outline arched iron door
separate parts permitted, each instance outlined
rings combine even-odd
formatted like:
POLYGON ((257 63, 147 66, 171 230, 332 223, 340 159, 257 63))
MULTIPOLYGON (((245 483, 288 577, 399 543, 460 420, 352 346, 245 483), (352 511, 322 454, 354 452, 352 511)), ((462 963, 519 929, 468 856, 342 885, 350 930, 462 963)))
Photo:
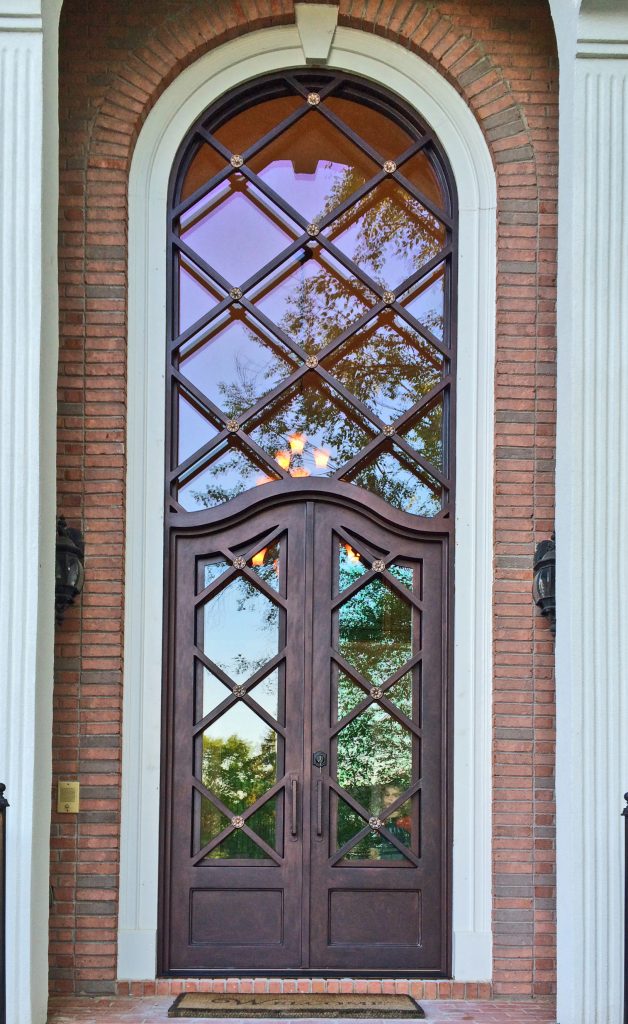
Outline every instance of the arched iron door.
POLYGON ((446 974, 450 965, 448 708, 453 500, 453 398, 455 363, 451 309, 455 274, 456 200, 444 157, 433 134, 401 100, 352 76, 299 70, 258 80, 215 103, 192 129, 177 159, 171 187, 168 382, 167 551, 160 970, 172 974, 284 972, 446 974))

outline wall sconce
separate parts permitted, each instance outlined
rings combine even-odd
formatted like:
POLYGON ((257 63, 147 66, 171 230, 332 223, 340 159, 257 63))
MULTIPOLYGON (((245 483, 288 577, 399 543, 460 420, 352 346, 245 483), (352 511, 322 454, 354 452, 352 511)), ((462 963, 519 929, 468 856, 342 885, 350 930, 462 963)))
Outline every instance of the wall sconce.
POLYGON ((57 521, 56 552, 55 581, 55 617, 57 625, 61 624, 66 609, 82 591, 84 582, 84 541, 80 530, 68 527, 62 515, 57 521))
POLYGON ((543 616, 548 617, 552 636, 556 631, 556 599, 555 592, 556 588, 555 567, 555 532, 551 539, 539 542, 536 548, 533 566, 533 597, 543 616))

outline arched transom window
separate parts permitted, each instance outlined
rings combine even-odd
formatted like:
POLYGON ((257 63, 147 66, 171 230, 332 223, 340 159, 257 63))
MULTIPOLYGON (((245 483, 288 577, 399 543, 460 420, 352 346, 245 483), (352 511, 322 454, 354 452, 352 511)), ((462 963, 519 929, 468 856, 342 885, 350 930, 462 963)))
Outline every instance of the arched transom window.
POLYGON ((257 80, 213 105, 189 133, 174 168, 170 209, 170 325, 169 506, 174 512, 196 511, 222 504, 244 491, 276 482, 328 478, 368 490, 396 508, 426 518, 447 515, 451 502, 453 350, 451 303, 455 262, 455 200, 445 160, 431 131, 399 100, 350 76, 299 71, 257 80))

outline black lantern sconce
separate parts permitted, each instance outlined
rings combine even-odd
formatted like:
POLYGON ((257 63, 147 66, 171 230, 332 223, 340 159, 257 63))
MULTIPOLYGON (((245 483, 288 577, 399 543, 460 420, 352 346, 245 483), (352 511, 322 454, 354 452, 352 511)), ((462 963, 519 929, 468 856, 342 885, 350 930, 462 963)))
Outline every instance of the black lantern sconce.
POLYGON ((55 588, 55 616, 57 625, 61 624, 66 609, 82 591, 84 582, 84 541, 80 530, 68 527, 62 515, 57 521, 55 588))
POLYGON ((543 616, 548 617, 552 636, 556 631, 556 580, 555 565, 556 561, 555 546, 555 535, 553 532, 551 540, 540 541, 536 548, 533 566, 533 597, 543 616))

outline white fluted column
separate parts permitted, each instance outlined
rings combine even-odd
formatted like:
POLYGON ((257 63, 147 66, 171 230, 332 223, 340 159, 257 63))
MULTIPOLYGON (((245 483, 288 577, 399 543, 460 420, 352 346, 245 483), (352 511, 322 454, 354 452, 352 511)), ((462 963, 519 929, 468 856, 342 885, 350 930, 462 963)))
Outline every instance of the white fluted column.
POLYGON ((616 15, 607 1, 596 15, 596 0, 587 0, 587 12, 573 22, 573 36, 561 39, 561 86, 557 498, 558 590, 557 671, 558 941, 559 1024, 616 1024, 621 1018, 623 959, 622 931, 623 823, 620 815, 628 782, 628 15, 624 0, 618 0, 616 15))
POLYGON ((6 783, 10 807, 7 818, 7 1001, 8 1024, 44 1024, 47 1000, 47 945, 50 805, 55 503, 54 464, 56 353, 56 260, 55 256, 57 96, 56 76, 57 26, 60 4, 55 0, 42 10, 41 0, 0 0, 0 519, 0 572, 2 609, 0 615, 0 779, 6 783))

